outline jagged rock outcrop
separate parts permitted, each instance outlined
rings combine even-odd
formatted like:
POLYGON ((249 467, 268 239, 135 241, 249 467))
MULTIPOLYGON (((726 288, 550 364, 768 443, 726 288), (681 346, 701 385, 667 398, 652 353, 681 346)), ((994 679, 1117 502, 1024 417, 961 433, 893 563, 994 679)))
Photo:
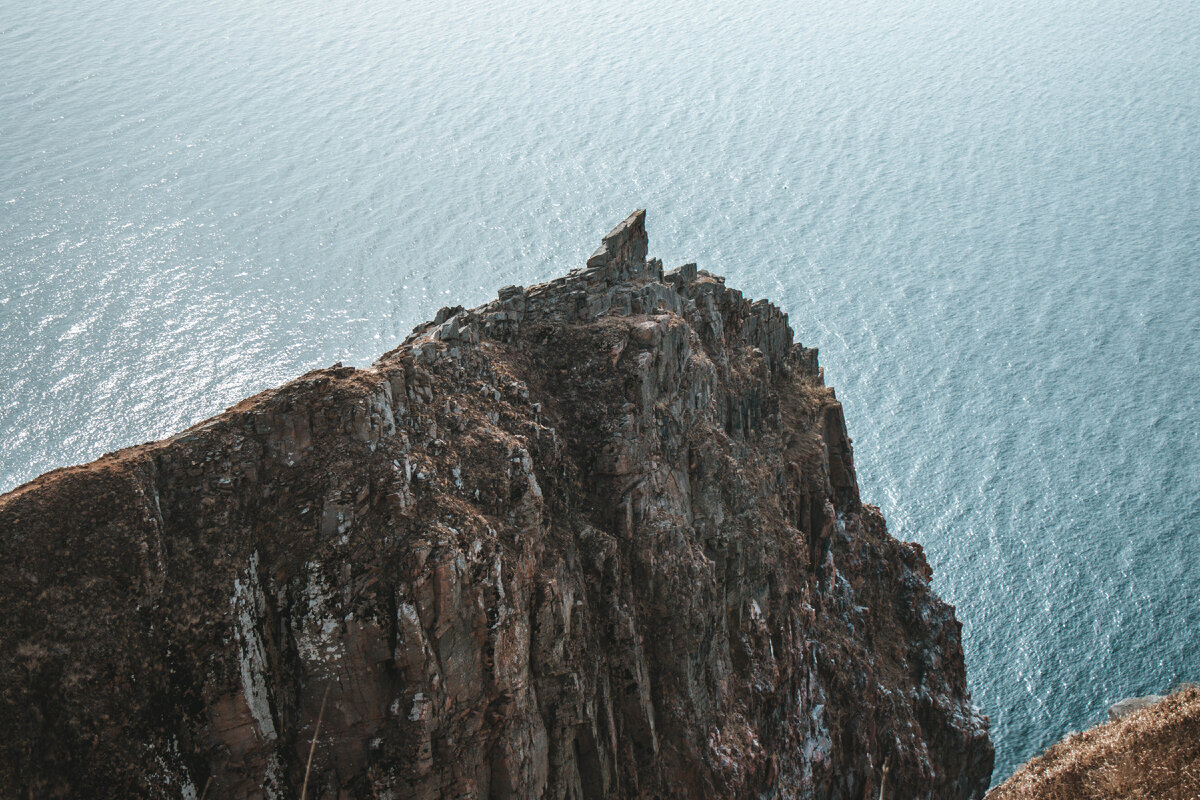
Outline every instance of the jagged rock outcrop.
POLYGON ((314 739, 308 798, 876 797, 886 764, 888 798, 981 797, 993 765, 987 723, 967 697, 958 621, 929 588, 930 571, 919 546, 891 539, 877 509, 861 503, 842 408, 823 382, 815 351, 793 343, 787 317, 767 301, 752 302, 691 263, 668 274, 648 253, 642 211, 615 228, 585 268, 540 286, 501 288, 498 299, 474 310, 447 309, 367 370, 335 365, 258 395, 176 436, 43 476, 0 498, 0 609, 0 794, 7 797, 299 797, 314 739))

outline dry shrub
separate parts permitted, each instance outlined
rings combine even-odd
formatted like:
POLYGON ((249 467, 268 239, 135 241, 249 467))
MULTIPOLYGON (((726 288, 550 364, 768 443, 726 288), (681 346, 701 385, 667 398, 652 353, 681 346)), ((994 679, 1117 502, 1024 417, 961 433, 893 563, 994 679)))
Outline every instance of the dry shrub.
POLYGON ((1200 688, 1187 688, 1125 718, 1069 736, 1020 768, 1014 775, 987 794, 987 800, 1179 800, 1197 800, 1200 796, 1200 688))

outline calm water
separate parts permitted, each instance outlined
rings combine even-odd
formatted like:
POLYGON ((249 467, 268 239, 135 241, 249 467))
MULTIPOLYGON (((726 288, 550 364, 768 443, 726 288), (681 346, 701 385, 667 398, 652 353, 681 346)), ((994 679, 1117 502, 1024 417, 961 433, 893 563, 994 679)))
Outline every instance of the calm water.
POLYGON ((846 403, 865 497, 883 506, 895 535, 925 544, 940 592, 959 609, 976 700, 994 720, 998 779, 1063 734, 1098 721, 1111 701, 1200 678, 1200 204, 1200 7, 1191 0, 929 0, 767 1, 746 12, 729 3, 661 2, 639 11, 629 4, 358 1, 0 0, 0 491, 51 468, 171 433, 270 385, 338 360, 365 366, 443 304, 485 302, 501 284, 538 282, 580 265, 609 227, 635 207, 647 206, 653 251, 671 265, 692 259, 789 311, 800 340, 820 347, 828 377, 846 403))

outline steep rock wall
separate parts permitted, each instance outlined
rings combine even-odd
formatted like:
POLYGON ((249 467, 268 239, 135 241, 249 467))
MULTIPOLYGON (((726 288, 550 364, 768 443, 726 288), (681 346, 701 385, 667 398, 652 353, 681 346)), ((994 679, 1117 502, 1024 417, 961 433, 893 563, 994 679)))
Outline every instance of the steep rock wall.
POLYGON ((611 232, 585 268, 538 287, 504 287, 495 301, 474 310, 447 309, 367 370, 334 366, 256 396, 174 437, 48 474, 0 498, 0 609, 0 791, 3 797, 297 798, 313 743, 308 798, 877 797, 885 774, 887 798, 981 797, 993 763, 986 721, 968 700, 957 620, 929 588, 930 572, 919 546, 891 539, 878 510, 860 502, 842 408, 823 382, 815 351, 795 344, 786 316, 767 301, 752 302, 691 264, 667 274, 648 254, 643 211, 611 232))

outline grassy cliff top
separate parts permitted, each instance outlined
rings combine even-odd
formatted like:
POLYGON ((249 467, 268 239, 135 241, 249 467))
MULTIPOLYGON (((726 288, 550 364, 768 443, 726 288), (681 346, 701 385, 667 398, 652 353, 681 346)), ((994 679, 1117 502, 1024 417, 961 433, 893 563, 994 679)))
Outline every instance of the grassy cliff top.
POLYGON ((1128 716, 1067 737, 1024 765, 1006 781, 988 794, 986 800, 1088 800, 1104 798, 1122 798, 1126 800, 1154 800, 1191 799, 1200 796, 1200 687, 1185 689, 1128 716))

